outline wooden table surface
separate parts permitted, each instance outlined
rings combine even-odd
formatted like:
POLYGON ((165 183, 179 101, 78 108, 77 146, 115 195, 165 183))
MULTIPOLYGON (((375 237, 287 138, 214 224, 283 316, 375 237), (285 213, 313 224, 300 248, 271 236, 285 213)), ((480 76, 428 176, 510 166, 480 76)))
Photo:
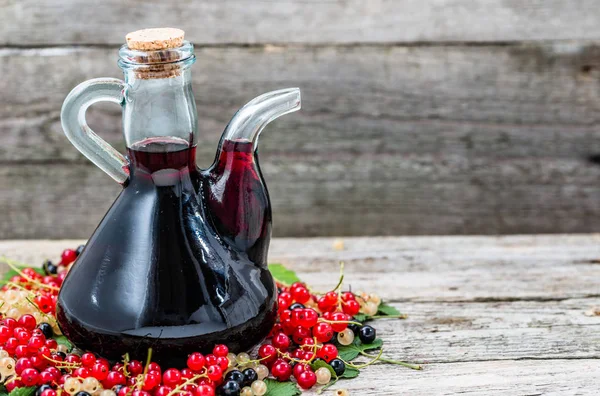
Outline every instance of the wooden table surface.
MULTIPOLYGON (((280 262, 297 272, 302 279, 320 290, 336 286, 340 259, 346 263, 346 281, 353 289, 376 292, 402 312, 409 315, 408 320, 377 320, 374 324, 384 341, 385 355, 395 359, 424 363, 424 371, 418 371, 382 364, 365 368, 357 379, 338 383, 356 395, 591 395, 600 393, 600 316, 589 316, 589 309, 600 306, 600 235, 551 235, 495 237, 415 237, 345 238, 343 250, 335 250, 333 238, 301 239, 275 239, 272 244, 269 262, 280 262)), ((56 258, 63 248, 76 246, 80 241, 30 241, 0 241, 0 254, 32 264, 40 264, 44 258, 56 258)))

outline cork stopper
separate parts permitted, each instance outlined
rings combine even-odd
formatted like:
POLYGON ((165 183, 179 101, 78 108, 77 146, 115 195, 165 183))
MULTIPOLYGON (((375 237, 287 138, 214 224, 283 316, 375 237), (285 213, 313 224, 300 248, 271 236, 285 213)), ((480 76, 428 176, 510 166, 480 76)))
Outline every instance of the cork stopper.
POLYGON ((126 34, 126 42, 128 47, 133 50, 150 51, 162 50, 180 47, 183 43, 185 31, 175 28, 152 28, 148 29, 143 29, 126 34))

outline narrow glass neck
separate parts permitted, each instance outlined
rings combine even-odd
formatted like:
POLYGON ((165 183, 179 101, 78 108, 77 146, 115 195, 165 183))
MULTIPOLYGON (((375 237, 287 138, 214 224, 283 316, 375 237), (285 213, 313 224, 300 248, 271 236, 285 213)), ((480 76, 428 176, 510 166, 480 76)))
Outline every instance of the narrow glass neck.
POLYGON ((136 66, 123 67, 126 85, 124 94, 123 113, 123 131, 126 143, 129 148, 142 148, 151 143, 156 147, 164 146, 166 152, 171 142, 185 143, 190 147, 195 146, 197 138, 197 115, 195 101, 192 90, 190 65, 194 62, 184 61, 167 64, 171 71, 159 73, 148 72, 147 67, 142 65, 136 66))

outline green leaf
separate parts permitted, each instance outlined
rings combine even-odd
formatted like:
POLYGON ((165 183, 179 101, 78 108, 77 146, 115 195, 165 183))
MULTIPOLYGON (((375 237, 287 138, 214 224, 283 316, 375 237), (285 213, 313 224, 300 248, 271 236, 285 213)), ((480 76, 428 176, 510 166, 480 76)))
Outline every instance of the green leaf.
POLYGON ((378 308, 378 314, 381 315, 389 316, 396 315, 401 315, 401 314, 395 307, 388 305, 385 303, 381 303, 378 308))
POLYGON ((300 280, 295 273, 287 268, 281 264, 269 264, 268 267, 273 277, 278 281, 285 284, 290 285, 296 282, 300 282, 300 280))
POLYGON ((284 382, 280 382, 272 379, 266 379, 264 380, 267 385, 267 391, 265 396, 297 396, 301 395, 301 392, 296 385, 292 382, 288 381, 284 382))
POLYGON ((372 320, 372 317, 368 315, 360 313, 355 315, 354 316, 354 320, 359 322, 363 322, 363 323, 369 320, 372 320))
POLYGON ((18 387, 12 390, 9 394, 9 396, 31 396, 35 393, 36 387, 18 387))
POLYGON ((61 345, 65 345, 68 349, 68 351, 72 351, 70 350, 74 347, 73 346, 67 338, 63 335, 58 335, 60 336, 55 336, 54 338, 60 346, 61 345))
POLYGON ((327 368, 330 372, 332 378, 337 378, 337 376, 335 372, 331 366, 324 361, 322 360, 316 360, 318 361, 314 361, 311 365, 311 368, 316 372, 319 368, 323 367, 327 368))
POLYGON ((344 373, 342 374, 341 378, 344 378, 348 379, 357 377, 359 374, 359 370, 351 367, 346 366, 344 373))
MULTIPOLYGON (((8 271, 2 275, 2 283, 4 283, 9 282, 11 278, 19 274, 18 272, 11 268, 10 267, 8 271)), ((44 270, 41 268, 32 267, 25 265, 20 265, 15 267, 21 271, 26 268, 31 268, 38 273, 42 275, 45 275, 44 270)))
POLYGON ((369 344, 362 344, 359 338, 355 338, 354 342, 352 344, 345 346, 338 346, 338 353, 341 358, 346 361, 350 361, 356 358, 361 352, 365 352, 369 350, 381 348, 383 344, 382 340, 378 338, 373 343, 369 344))
POLYGON ((4 384, 0 384, 0 396, 7 396, 8 394, 8 392, 4 384))

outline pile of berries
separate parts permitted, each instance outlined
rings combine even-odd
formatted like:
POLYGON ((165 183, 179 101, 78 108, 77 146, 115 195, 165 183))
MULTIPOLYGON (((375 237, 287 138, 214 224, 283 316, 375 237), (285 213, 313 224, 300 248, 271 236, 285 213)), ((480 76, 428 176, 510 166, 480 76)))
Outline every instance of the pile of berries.
MULTIPOLYGON (((151 350, 146 363, 129 359, 127 353, 121 362, 111 362, 95 354, 74 348, 62 337, 54 316, 57 296, 64 278, 84 246, 75 250, 65 249, 57 266, 48 260, 43 265, 44 275, 31 268, 19 269, 9 263, 17 273, 0 289, 0 382, 9 392, 18 387, 36 387, 35 396, 59 396, 64 393, 74 396, 197 396, 223 395, 260 396, 267 392, 268 381, 295 381, 302 389, 309 389, 317 384, 324 385, 332 383, 354 364, 338 357, 338 348, 352 344, 357 336, 364 345, 374 343, 376 336, 375 328, 353 320, 356 314, 375 315, 382 300, 374 294, 343 292, 338 289, 322 294, 313 292, 305 284, 297 282, 287 286, 278 282, 279 318, 266 341, 255 350, 254 358, 244 352, 236 354, 229 351, 226 345, 216 345, 211 354, 206 355, 196 352, 190 354, 185 368, 162 368, 151 360, 151 350)), ((347 391, 339 389, 338 394, 346 395, 347 391)))

